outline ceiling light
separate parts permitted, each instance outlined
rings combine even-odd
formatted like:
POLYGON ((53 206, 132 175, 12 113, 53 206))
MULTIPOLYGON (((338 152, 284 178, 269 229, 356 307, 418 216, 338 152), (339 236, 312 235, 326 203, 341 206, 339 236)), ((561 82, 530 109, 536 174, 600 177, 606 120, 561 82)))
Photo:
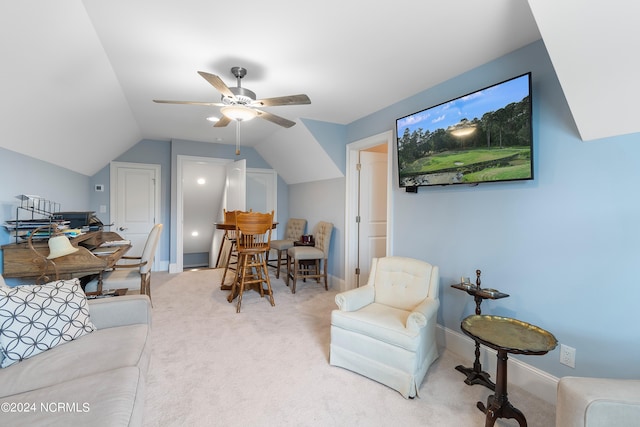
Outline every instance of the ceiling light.
POLYGON ((205 119, 211 122, 215 122, 214 123, 219 121, 219 118, 215 116, 210 116, 205 119))
POLYGON ((203 178, 198 178, 197 180, 197 184, 202 185, 204 185, 206 182, 207 181, 203 178))
POLYGON ((238 121, 243 121, 250 120, 256 117, 257 113, 254 109, 241 105, 229 105, 221 108, 220 112, 230 119, 238 121))

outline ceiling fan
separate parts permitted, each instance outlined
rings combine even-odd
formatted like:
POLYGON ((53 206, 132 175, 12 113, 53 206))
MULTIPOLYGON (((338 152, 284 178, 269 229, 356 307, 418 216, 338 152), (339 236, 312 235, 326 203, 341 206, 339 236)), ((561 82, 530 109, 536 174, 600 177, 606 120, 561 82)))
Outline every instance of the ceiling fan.
POLYGON ((168 100, 152 100, 157 103, 182 104, 208 106, 220 106, 223 116, 213 127, 226 127, 232 120, 243 121, 258 117, 287 128, 294 126, 295 122, 259 109, 259 107, 267 107, 289 105, 297 105, 310 104, 311 102, 308 96, 304 94, 293 95, 261 99, 256 99, 256 93, 241 86, 241 79, 248 73, 245 68, 236 66, 231 68, 231 73, 237 78, 237 87, 228 87, 218 76, 202 71, 197 72, 222 94, 221 102, 176 101, 168 100))

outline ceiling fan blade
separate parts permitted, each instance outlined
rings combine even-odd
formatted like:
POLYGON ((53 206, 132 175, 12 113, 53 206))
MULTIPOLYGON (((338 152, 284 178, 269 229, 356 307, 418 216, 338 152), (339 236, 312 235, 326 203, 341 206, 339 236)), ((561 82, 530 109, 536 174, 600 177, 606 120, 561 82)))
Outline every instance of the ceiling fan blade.
POLYGON ((156 103, 177 104, 197 105, 202 106, 224 106, 224 104, 220 103, 207 102, 189 101, 185 101, 165 100, 154 100, 152 101, 156 103))
POLYGON ((299 94, 297 95, 293 95, 262 99, 252 102, 252 105, 261 106, 274 106, 293 105, 297 105, 310 104, 311 102, 308 96, 304 94, 299 94))
POLYGON ((214 127, 226 127, 231 121, 231 119, 223 115, 222 116, 217 123, 215 123, 214 127))
POLYGON ((276 115, 263 111, 255 109, 259 117, 266 120, 286 128, 289 128, 295 125, 296 123, 292 121, 276 115))
POLYGON ((218 76, 208 73, 201 71, 197 72, 204 78, 213 86, 223 95, 232 99, 235 100, 235 96, 228 87, 218 76))

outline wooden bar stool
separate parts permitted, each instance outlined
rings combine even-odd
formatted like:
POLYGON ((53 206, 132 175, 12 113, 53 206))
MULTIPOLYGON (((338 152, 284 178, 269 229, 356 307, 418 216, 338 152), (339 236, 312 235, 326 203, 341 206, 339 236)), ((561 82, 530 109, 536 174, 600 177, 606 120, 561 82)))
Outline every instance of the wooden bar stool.
POLYGON ((270 249, 270 243, 273 224, 273 211, 269 213, 239 213, 236 217, 236 247, 238 255, 238 263, 236 271, 236 279, 233 283, 230 297, 231 301, 237 292, 238 298, 236 311, 240 313, 243 294, 246 288, 256 284, 262 298, 267 293, 271 305, 275 306, 266 260, 267 253, 270 249), (262 285, 266 283, 266 289, 262 285))

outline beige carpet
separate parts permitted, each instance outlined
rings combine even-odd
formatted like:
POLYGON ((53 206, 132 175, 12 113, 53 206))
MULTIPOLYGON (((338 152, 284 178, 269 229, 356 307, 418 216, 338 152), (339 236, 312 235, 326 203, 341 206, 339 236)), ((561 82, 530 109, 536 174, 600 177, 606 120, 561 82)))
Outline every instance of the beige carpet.
MULTIPOLYGON (((152 358, 148 376, 145 409, 145 426, 435 426, 439 427, 484 426, 484 415, 475 407, 478 400, 485 401, 491 391, 481 386, 468 386, 463 382, 464 376, 453 368, 458 364, 471 365, 471 357, 464 359, 444 350, 430 369, 419 391, 420 397, 408 401, 394 390, 349 371, 329 365, 330 313, 334 307, 335 291, 327 291, 315 283, 299 283, 294 296, 281 279, 273 281, 276 306, 272 306, 254 290, 244 295, 241 314, 236 313, 234 304, 226 302, 227 292, 219 288, 220 270, 200 270, 178 274, 154 273, 152 280, 153 304, 152 358)), ((524 413, 530 427, 550 427, 554 425, 555 407, 514 386, 510 386, 509 397, 512 403, 524 413)), ((498 420, 496 426, 518 426, 514 420, 498 420)))

